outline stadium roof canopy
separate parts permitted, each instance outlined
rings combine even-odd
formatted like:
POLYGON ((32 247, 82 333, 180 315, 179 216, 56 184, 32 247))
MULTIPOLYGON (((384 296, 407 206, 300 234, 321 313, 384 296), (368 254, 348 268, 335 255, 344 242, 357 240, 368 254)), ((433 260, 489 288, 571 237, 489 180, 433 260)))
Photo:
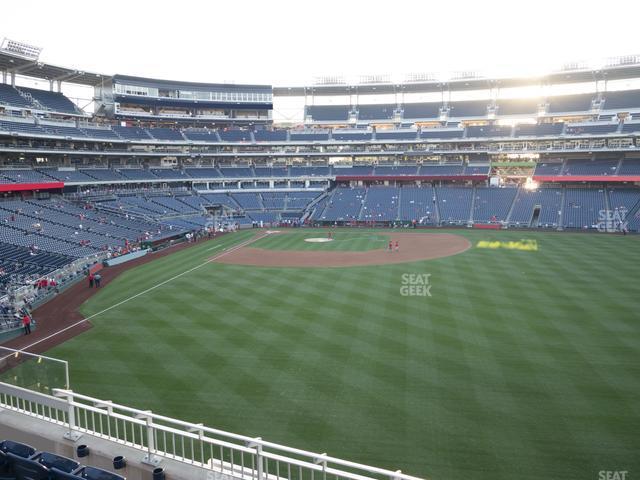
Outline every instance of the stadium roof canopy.
POLYGON ((218 88, 243 90, 248 88, 259 89, 271 89, 271 85, 247 84, 225 83, 211 83, 195 82, 177 81, 161 79, 157 79, 116 74, 113 78, 114 82, 126 83, 131 85, 142 86, 153 85, 168 88, 187 88, 204 90, 205 91, 218 88))
POLYGON ((351 84, 341 83, 326 83, 308 86, 284 86, 274 87, 274 95, 281 96, 326 95, 344 95, 352 93, 367 94, 386 94, 400 92, 435 92, 445 90, 480 90, 494 88, 508 88, 535 85, 550 85, 608 80, 616 80, 630 78, 640 78, 640 56, 619 57, 609 60, 605 67, 595 69, 580 65, 571 65, 560 71, 533 77, 515 77, 495 78, 474 76, 470 74, 444 81, 433 79, 417 80, 409 79, 403 82, 383 82, 351 84))
POLYGON ((18 75, 31 77, 53 81, 59 81, 91 86, 96 86, 111 78, 113 76, 56 66, 41 62, 36 59, 14 54, 0 50, 0 71, 5 71, 18 75))

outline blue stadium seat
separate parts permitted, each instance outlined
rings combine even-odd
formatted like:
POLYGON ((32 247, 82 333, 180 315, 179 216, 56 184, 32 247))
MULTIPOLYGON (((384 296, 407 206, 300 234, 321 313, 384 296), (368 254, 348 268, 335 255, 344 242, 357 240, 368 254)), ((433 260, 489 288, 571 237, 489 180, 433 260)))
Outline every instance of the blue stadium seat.
POLYGON ((72 101, 63 94, 62 93, 23 87, 17 87, 22 93, 32 97, 32 98, 46 109, 56 112, 72 114, 76 115, 81 113, 72 101))
POLYGON ((403 119, 437 119, 440 115, 440 109, 443 103, 439 102, 437 103, 407 103, 403 105, 403 119))
POLYGON ((549 107, 549 113, 578 112, 586 112, 590 110, 594 94, 583 94, 548 97, 549 107))
POLYGON ((358 112, 358 120, 389 120, 393 118, 394 112, 397 106, 396 104, 378 104, 376 105, 359 105, 355 108, 358 112))
POLYGON ((329 121, 344 122, 348 120, 349 114, 351 107, 348 105, 334 105, 330 106, 306 106, 306 115, 311 116, 314 121, 329 121))
POLYGON ((22 457, 11 453, 7 453, 7 456, 17 480, 49 480, 49 469, 43 465, 34 460, 22 457))

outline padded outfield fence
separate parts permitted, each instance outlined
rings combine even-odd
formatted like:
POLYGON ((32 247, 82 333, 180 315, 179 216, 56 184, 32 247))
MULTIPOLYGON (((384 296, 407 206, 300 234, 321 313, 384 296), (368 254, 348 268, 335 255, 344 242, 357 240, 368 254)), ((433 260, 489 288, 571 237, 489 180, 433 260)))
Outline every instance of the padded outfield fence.
POLYGON ((84 434, 104 439, 139 450, 145 463, 157 464, 164 458, 176 460, 202 469, 205 474, 210 472, 245 480, 420 480, 420 478, 389 470, 369 466, 270 442, 175 419, 79 394, 67 389, 54 388, 51 395, 20 386, 0 382, 0 407, 62 426, 67 432, 64 437, 75 440, 84 434))

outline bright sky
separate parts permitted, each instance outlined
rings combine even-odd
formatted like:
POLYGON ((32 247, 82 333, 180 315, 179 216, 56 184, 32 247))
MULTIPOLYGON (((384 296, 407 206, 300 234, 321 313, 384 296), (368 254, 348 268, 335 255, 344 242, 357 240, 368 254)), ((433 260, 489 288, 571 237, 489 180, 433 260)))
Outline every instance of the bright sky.
POLYGON ((640 53, 637 27, 640 16, 640 0, 542 0, 523 2, 515 0, 398 1, 322 0, 313 1, 295 0, 207 0, 153 1, 22 0, 4 2, 0 16, 0 36, 43 47, 42 61, 107 74, 117 73, 169 79, 206 82, 269 83, 276 85, 310 84, 315 76, 344 75, 351 78, 366 74, 391 73, 396 78, 412 72, 431 72, 446 76, 452 72, 473 70, 490 75, 542 73, 557 68, 565 62, 640 53))

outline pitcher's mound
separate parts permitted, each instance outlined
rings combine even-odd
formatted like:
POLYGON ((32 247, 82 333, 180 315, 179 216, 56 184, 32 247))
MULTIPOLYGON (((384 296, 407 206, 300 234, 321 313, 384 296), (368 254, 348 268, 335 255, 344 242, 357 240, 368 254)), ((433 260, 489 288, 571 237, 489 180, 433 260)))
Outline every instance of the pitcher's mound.
MULTIPOLYGON (((274 250, 255 248, 249 246, 238 249, 214 259, 217 263, 271 267, 342 267, 376 265, 403 263, 439 258, 453 255, 463 252, 471 247, 471 243, 465 238, 459 235, 440 233, 404 233, 380 232, 386 235, 393 244, 393 252, 386 248, 366 251, 317 251, 295 250, 274 250), (395 251, 395 241, 400 247, 395 251)), ((317 237, 313 239, 305 239, 326 242, 330 239, 317 237)))

